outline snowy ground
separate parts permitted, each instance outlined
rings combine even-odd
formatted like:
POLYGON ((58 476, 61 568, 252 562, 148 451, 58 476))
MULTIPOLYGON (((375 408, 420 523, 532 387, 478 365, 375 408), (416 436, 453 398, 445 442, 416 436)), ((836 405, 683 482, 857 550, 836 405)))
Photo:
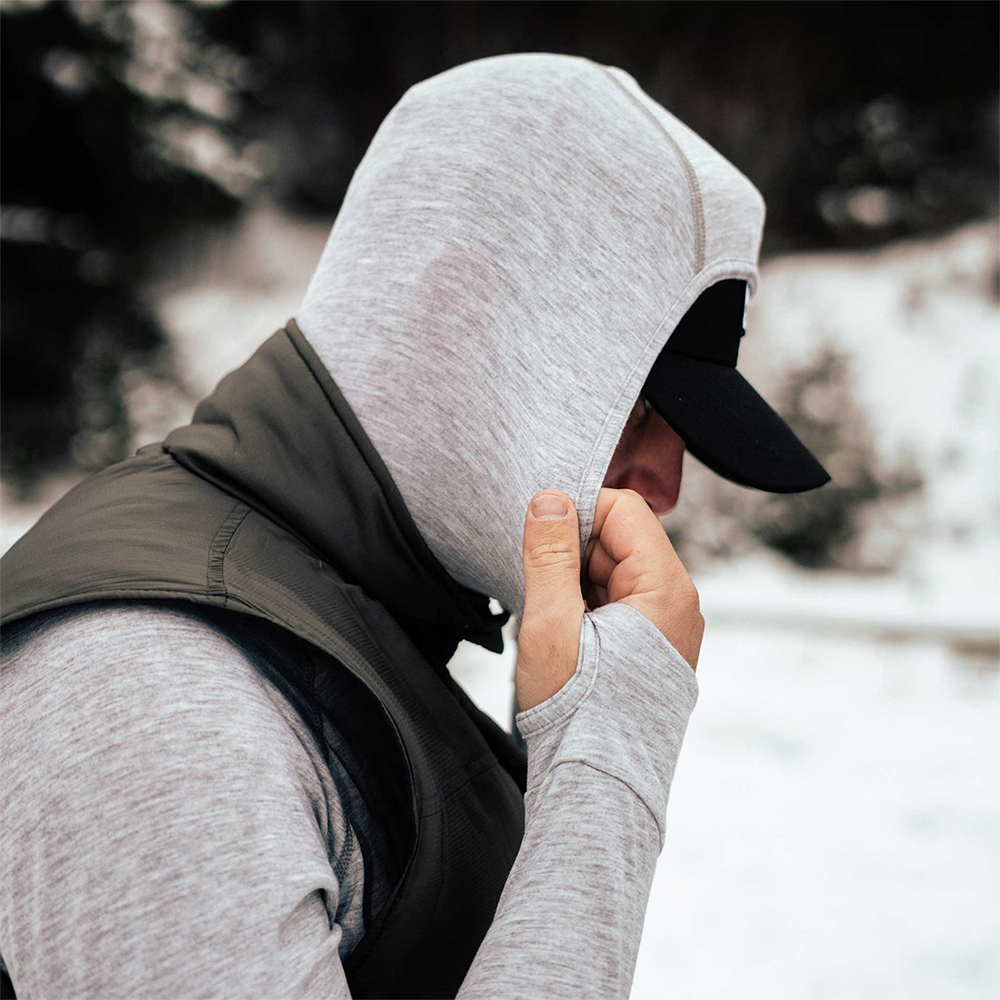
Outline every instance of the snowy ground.
MULTIPOLYGON (((752 306, 740 369, 766 398, 781 374, 773 359, 794 365, 829 341, 850 350, 858 375, 857 392, 884 455, 911 449, 927 475, 922 513, 903 573, 883 580, 796 571, 764 551, 696 577, 707 628, 698 668, 700 695, 688 729, 670 798, 667 836, 650 899, 631 1000, 745 998, 776 1000, 967 1000, 1000 997, 1000 819, 998 750, 1000 561, 1000 328, 995 295, 996 221, 963 228, 943 240, 905 242, 873 254, 811 254, 770 261, 763 270, 760 296, 752 306)), ((232 245, 208 266, 154 290, 190 390, 189 398, 138 384, 131 403, 146 416, 135 448, 188 421, 193 404, 295 312, 329 227, 299 224, 264 209, 249 218, 232 245)), ((515 649, 511 621, 501 657, 463 642, 449 667, 476 702, 509 729, 515 649)), ((0 551, 5 551, 76 479, 51 481, 30 508, 4 501, 0 551)))
MULTIPOLYGON (((666 843, 659 860, 635 974, 632 1000, 762 998, 781 1000, 950 1000, 1000 996, 1000 840, 997 630, 986 615, 966 628, 924 628, 917 602, 897 579, 859 590, 853 578, 796 577, 765 557, 697 581, 707 626, 698 668, 699 700, 691 718, 671 792, 666 843), (879 606, 887 609, 885 633, 874 627, 879 606), (869 625, 853 630, 852 615, 869 625)), ((508 729, 515 647, 511 641, 500 657, 463 643, 450 669, 481 706, 508 729)))

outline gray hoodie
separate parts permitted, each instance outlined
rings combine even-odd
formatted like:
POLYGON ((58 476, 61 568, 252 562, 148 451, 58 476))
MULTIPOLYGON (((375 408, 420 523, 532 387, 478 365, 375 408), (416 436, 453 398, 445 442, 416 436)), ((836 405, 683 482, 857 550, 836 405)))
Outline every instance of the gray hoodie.
POLYGON ((352 180, 297 319, 372 439, 432 551, 459 582, 487 594, 520 617, 524 596, 520 546, 527 502, 538 489, 559 488, 572 498, 579 514, 581 551, 593 526, 597 497, 618 441, 653 363, 679 320, 704 289, 723 278, 744 278, 754 294, 765 203, 750 182, 704 141, 646 95, 626 71, 573 56, 532 53, 489 57, 454 68, 411 87, 383 121, 352 180))
MULTIPOLYGON (((425 540, 454 578, 521 615, 524 598, 521 544, 526 503, 541 488, 558 487, 571 496, 579 513, 581 553, 592 529, 598 492, 645 377, 680 318, 705 288, 723 278, 743 278, 755 292, 764 201, 744 176, 640 89, 629 73, 573 56, 532 53, 487 57, 411 86, 383 122, 352 180, 297 319, 384 460, 425 540)), ((194 612, 142 605, 67 608, 5 630, 2 711, 9 761, 3 777, 7 859, 34 858, 5 870, 0 898, 0 948, 24 994, 94 996, 350 996, 340 961, 364 932, 357 903, 365 873, 352 827, 366 821, 360 801, 343 802, 327 765, 266 664, 217 639, 194 612), (98 873, 106 864, 134 871, 135 895, 110 897, 98 873), (182 689, 185 734, 203 725, 212 740, 179 739, 176 703, 182 689)), ((560 692, 515 719, 529 749, 524 838, 488 932, 458 993, 459 998, 628 996, 654 868, 665 842, 668 793, 699 685, 688 665, 654 625, 628 605, 608 605, 584 616, 577 672, 560 692)))

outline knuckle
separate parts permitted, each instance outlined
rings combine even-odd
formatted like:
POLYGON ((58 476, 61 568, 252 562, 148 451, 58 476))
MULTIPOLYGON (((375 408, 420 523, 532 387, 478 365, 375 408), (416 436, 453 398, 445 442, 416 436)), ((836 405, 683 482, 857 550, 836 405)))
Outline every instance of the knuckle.
POLYGON ((525 557, 532 567, 562 566, 573 561, 575 553, 563 539, 550 536, 540 540, 533 545, 525 557))

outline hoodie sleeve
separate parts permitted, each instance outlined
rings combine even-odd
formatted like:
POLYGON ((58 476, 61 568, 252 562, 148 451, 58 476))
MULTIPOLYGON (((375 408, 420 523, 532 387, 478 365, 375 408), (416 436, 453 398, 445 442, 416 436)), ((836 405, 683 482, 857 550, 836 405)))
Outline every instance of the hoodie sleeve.
POLYGON ((0 923, 3 958, 18 997, 180 998, 185 997, 350 998, 342 961, 362 936, 363 859, 353 829, 320 749, 266 663, 252 659, 195 612, 113 601, 55 609, 4 629, 0 650, 0 725, 3 735, 0 799, 4 805, 4 849, 0 862, 0 923))
MULTIPOLYGON (((0 776, 10 809, 9 855, 35 859, 11 872, 0 895, 0 923, 9 929, 2 954, 17 990, 30 994, 173 997, 195 995, 351 998, 341 960, 360 936, 361 860, 335 788, 294 709, 246 658, 196 618, 167 609, 112 606, 56 610, 43 634, 4 629, 1 713, 10 765, 0 776)), ((627 605, 610 605, 584 616, 577 671, 558 693, 515 719, 529 747, 525 834, 490 927, 457 996, 461 998, 628 996, 652 878, 663 841, 667 796, 685 728, 698 692, 694 673, 651 622, 627 605)))
POLYGON ((525 835, 497 907, 496 914, 457 995, 460 1000, 508 997, 578 998, 582 996, 629 996, 653 874, 664 843, 667 801, 679 751, 699 691, 695 673, 654 624, 628 605, 612 604, 583 616, 579 662, 574 676, 552 697, 515 718, 528 749, 525 835))

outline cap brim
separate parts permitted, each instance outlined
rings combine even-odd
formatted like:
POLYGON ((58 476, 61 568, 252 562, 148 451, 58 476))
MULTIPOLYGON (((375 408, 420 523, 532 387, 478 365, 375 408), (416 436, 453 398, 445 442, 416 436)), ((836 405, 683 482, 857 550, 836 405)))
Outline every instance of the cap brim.
POLYGON ((785 422, 734 367, 687 356, 664 348, 642 390, 648 401, 685 442, 686 449, 706 466, 724 478, 740 485, 775 493, 796 493, 815 489, 831 481, 831 477, 785 422))

